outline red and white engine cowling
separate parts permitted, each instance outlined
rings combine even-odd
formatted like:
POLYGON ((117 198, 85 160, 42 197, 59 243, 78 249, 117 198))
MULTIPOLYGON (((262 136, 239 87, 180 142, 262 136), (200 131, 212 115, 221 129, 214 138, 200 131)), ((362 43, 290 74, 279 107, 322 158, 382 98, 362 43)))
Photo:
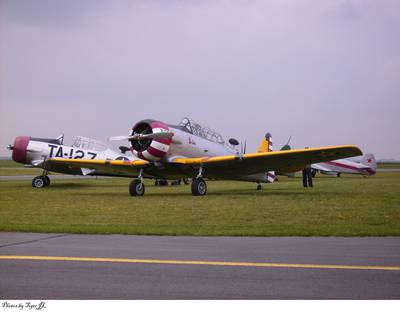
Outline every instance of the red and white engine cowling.
POLYGON ((19 136, 18 138, 17 136, 12 147, 12 159, 16 162, 24 164, 28 163, 27 150, 28 145, 31 138, 27 136, 19 136))
MULTIPOLYGON (((153 161, 157 161, 162 159, 167 153, 170 147, 172 140, 171 138, 148 138, 140 140, 130 140, 132 145, 131 150, 134 155, 139 158, 144 160, 153 161)), ((142 134, 142 135, 154 133, 161 133, 169 131, 169 127, 164 123, 159 121, 151 120, 144 120, 139 122, 133 127, 131 135, 138 134, 142 134)))

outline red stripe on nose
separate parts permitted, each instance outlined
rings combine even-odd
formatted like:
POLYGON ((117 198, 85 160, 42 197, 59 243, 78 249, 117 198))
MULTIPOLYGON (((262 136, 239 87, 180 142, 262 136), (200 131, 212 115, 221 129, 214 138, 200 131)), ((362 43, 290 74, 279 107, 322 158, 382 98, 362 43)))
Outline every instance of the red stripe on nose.
POLYGON ((161 143, 166 145, 170 145, 172 141, 172 139, 170 138, 156 138, 158 139, 153 139, 153 141, 161 143))
POLYGON ((155 157, 160 158, 164 157, 166 153, 167 152, 161 151, 151 146, 147 149, 147 151, 148 153, 155 157))
POLYGON ((24 136, 20 136, 15 139, 13 149, 12 155, 12 159, 16 162, 17 162, 25 164, 27 163, 27 147, 29 143, 30 139, 30 137, 24 136))
POLYGON ((157 121, 152 121, 150 124, 150 125, 153 129, 156 128, 161 128, 167 130, 169 130, 168 126, 165 123, 157 121))

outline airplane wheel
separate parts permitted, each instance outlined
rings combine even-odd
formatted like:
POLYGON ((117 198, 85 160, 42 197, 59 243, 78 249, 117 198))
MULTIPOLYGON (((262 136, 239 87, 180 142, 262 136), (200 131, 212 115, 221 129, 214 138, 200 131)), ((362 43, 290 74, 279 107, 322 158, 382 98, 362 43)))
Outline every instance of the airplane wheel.
POLYGON ((168 186, 168 180, 166 179, 160 179, 159 184, 159 186, 168 186))
POLYGON ((51 181, 50 180, 49 176, 45 175, 47 176, 44 176, 45 184, 46 187, 49 186, 51 181))
POLYGON ((34 178, 33 177, 32 183, 32 187, 37 188, 42 188, 46 186, 46 182, 44 177, 42 176, 38 176, 34 178))
POLYGON ((131 196, 143 196, 145 192, 145 185, 141 182, 142 181, 138 179, 132 181, 129 186, 129 191, 131 196))
POLYGON ((207 194, 207 185, 205 181, 201 178, 197 178, 192 181, 191 190, 193 195, 196 196, 203 196, 207 194))
POLYGON ((337 173, 337 177, 340 177, 341 175, 341 173, 337 173))
POLYGON ((260 184, 257 185, 257 190, 262 190, 262 185, 260 184))

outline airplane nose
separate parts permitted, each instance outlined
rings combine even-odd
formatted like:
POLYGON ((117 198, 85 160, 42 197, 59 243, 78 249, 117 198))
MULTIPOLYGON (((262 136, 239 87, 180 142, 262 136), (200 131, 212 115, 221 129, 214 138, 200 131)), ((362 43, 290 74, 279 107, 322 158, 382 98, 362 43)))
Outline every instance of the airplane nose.
POLYGON ((12 152, 12 159, 16 162, 17 162, 25 164, 27 163, 27 147, 29 143, 30 139, 30 137, 26 136, 20 136, 15 139, 12 152))

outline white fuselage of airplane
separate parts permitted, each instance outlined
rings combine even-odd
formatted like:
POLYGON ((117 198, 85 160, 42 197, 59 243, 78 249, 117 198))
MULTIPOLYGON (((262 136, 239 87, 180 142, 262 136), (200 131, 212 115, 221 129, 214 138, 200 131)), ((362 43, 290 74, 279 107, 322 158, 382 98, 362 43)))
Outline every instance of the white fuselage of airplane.
POLYGON ((227 145, 214 142, 208 140, 183 131, 179 129, 169 126, 170 130, 174 133, 174 136, 170 146, 169 150, 166 155, 166 159, 172 160, 178 157, 187 157, 191 158, 202 157, 209 157, 222 155, 226 155, 239 154, 237 150, 227 145))
POLYGON ((342 159, 314 164, 313 163, 311 167, 316 170, 324 174, 331 175, 335 175, 343 173, 348 174, 355 174, 367 176, 374 175, 376 172, 376 164, 374 156, 371 154, 366 154, 360 162, 356 162, 346 159, 342 159))
MULTIPOLYGON (((98 141, 89 138, 81 137, 77 137, 77 142, 81 144, 69 146, 61 144, 61 142, 54 139, 42 139, 25 136, 16 137, 13 147, 12 145, 12 157, 14 161, 28 165, 43 168, 44 161, 51 158, 81 159, 104 160, 133 160, 134 158, 131 152, 124 154, 113 151, 98 141), (85 148, 91 144, 94 148, 85 148), (101 146, 101 149, 96 149, 95 146, 101 146)), ((50 168, 51 171, 69 174, 80 174, 85 175, 89 174, 88 172, 83 170, 80 173, 75 170, 71 170, 66 167, 61 167, 59 168, 50 168)))

